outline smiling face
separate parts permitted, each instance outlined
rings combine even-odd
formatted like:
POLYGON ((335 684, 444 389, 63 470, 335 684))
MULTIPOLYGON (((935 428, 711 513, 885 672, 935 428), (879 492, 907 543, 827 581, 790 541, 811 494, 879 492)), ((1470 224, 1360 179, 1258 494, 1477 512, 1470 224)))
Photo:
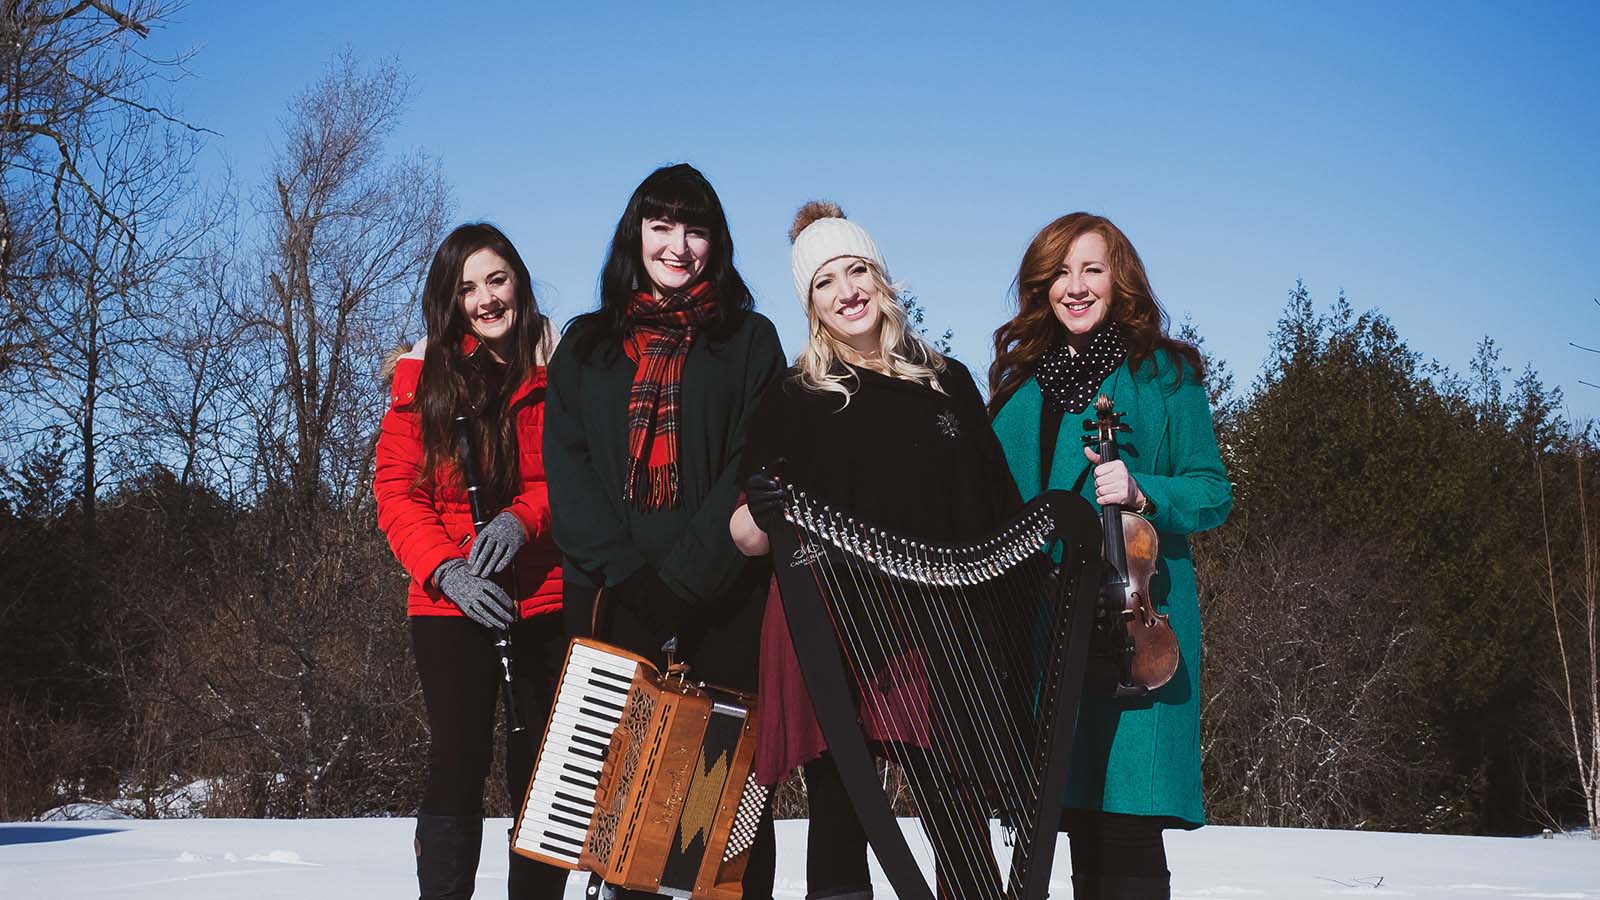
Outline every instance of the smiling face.
POLYGON ((1107 319, 1112 299, 1112 282, 1107 242, 1101 234, 1091 231, 1081 235, 1072 242, 1048 291, 1048 297, 1052 310, 1067 332, 1068 345, 1076 349, 1086 346, 1092 333, 1107 319))
POLYGON ((510 264, 492 249, 484 248, 473 253, 465 260, 457 290, 457 300, 471 330, 497 358, 503 360, 516 318, 515 277, 510 264))
POLYGON ((645 218, 642 224, 642 260, 651 283, 652 292, 657 298, 692 286, 704 272, 710 250, 710 233, 708 228, 662 219, 645 218))
POLYGON ((866 359, 876 356, 879 350, 879 332, 882 320, 881 306, 882 292, 868 262, 858 257, 845 256, 833 259, 821 266, 812 277, 810 291, 811 305, 819 321, 832 337, 866 359))

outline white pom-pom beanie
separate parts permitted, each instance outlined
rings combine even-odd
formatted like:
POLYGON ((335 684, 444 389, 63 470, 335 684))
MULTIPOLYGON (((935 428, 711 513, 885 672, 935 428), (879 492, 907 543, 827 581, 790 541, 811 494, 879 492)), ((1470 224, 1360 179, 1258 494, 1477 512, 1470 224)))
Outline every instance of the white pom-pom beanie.
POLYGON ((860 257, 873 263, 886 280, 889 276, 887 267, 877 245, 866 231, 851 221, 842 217, 823 217, 809 224, 794 239, 791 253, 792 269, 795 291, 803 305, 809 306, 810 283, 817 270, 830 261, 843 256, 860 257))

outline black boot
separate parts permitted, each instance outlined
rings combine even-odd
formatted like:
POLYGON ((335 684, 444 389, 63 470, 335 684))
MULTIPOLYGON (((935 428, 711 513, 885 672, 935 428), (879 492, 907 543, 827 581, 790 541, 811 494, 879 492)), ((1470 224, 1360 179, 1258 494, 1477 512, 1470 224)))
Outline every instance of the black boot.
POLYGON ((415 841, 420 900, 468 900, 473 894, 482 838, 482 818, 478 816, 447 816, 418 814, 415 841))
POLYGON ((510 852, 508 872, 508 900, 560 900, 564 895, 568 874, 567 870, 519 855, 514 850, 510 852))
POLYGON ((1103 876, 1098 879, 1098 892, 1090 895, 1097 900, 1170 900, 1170 874, 1158 876, 1103 876))

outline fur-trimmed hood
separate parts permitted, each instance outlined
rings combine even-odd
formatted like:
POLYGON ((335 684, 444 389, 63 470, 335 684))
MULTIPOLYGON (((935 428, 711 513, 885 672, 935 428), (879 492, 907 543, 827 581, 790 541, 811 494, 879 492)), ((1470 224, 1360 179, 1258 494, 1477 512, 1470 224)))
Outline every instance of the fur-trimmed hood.
MULTIPOLYGON (((401 359, 423 359, 428 339, 425 335, 415 343, 407 347, 403 341, 386 351, 380 361, 379 378, 386 387, 392 383, 396 366, 401 359)), ((547 366, 561 335, 554 325, 553 319, 547 315, 542 317, 544 321, 544 335, 534 364, 540 366, 547 366)), ((469 353, 476 344, 476 339, 470 335, 463 339, 469 353)))

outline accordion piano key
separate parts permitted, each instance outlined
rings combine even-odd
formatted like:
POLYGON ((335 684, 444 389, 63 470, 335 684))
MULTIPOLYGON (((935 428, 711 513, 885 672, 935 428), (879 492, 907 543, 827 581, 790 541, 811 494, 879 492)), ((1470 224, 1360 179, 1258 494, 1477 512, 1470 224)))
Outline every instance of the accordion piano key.
POLYGON ((546 733, 513 838, 513 849, 520 854, 568 869, 576 869, 585 836, 594 815, 594 795, 609 742, 621 715, 622 703, 637 671, 650 663, 630 653, 579 638, 571 643, 558 685, 546 733))

